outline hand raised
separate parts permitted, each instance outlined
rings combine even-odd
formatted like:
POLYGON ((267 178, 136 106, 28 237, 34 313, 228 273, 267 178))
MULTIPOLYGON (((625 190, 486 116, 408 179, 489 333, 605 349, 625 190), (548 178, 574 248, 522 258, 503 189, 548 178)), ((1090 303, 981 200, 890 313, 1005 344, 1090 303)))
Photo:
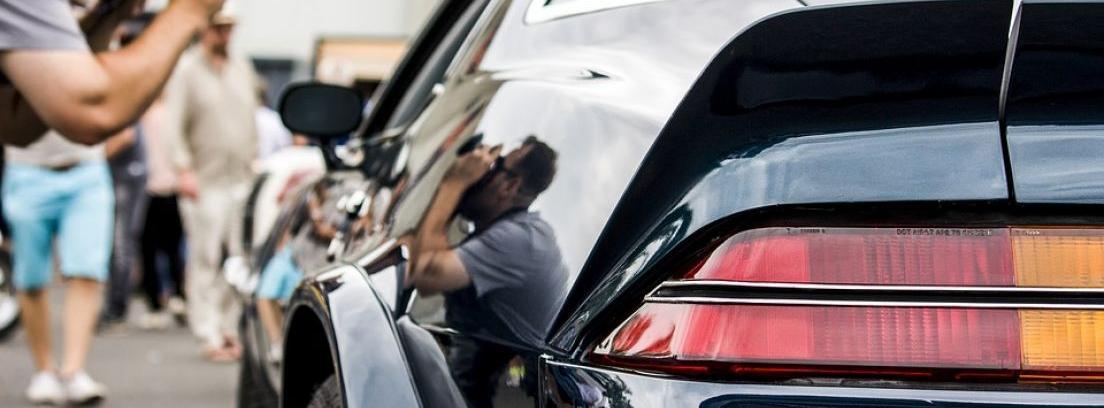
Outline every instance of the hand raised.
POLYGON ((502 146, 498 145, 492 148, 488 148, 484 146, 477 147, 470 152, 459 157, 450 169, 446 175, 446 180, 456 182, 466 187, 470 186, 480 180, 489 171, 502 150, 502 146))
POLYGON ((183 170, 178 175, 178 191, 184 198, 194 200, 198 199, 199 195, 199 187, 194 172, 187 170, 183 170))
POLYGON ((205 18, 209 19, 215 15, 222 7, 226 0, 172 0, 173 4, 188 6, 187 8, 201 12, 205 18))

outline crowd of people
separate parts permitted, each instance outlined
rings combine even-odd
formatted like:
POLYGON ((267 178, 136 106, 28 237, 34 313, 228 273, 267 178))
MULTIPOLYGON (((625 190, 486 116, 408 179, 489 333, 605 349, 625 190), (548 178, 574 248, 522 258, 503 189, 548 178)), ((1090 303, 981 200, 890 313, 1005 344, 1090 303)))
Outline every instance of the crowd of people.
POLYGON ((144 0, 101 1, 93 4, 64 0, 0 0, 0 140, 5 144, 2 191, 3 214, 13 257, 13 282, 18 294, 24 328, 36 370, 25 395, 34 403, 84 403, 104 398, 107 389, 83 370, 95 328, 108 329, 124 323, 134 289, 140 287, 151 311, 139 325, 148 328, 166 328, 176 316, 202 343, 200 355, 212 361, 235 361, 242 352, 236 336, 237 302, 220 272, 222 258, 240 254, 241 213, 260 157, 291 144, 291 135, 260 101, 265 89, 248 61, 230 52, 229 45, 236 19, 223 0, 174 0, 158 14, 142 14, 144 0), (48 290, 56 268, 66 285, 63 313, 64 347, 60 365, 54 360, 48 290))
MULTIPOLYGON (((13 257, 13 277, 29 347, 36 369, 25 395, 33 403, 84 403, 104 398, 107 389, 85 372, 85 362, 96 326, 106 331, 126 322, 129 301, 139 281, 150 311, 140 327, 164 328, 176 317, 186 323, 201 344, 199 355, 213 362, 236 361, 243 353, 236 331, 241 306, 221 272, 222 261, 242 254, 242 212, 261 159, 292 144, 292 136, 263 102, 264 88, 249 62, 232 53, 229 46, 236 19, 220 0, 174 0, 158 14, 141 14, 143 0, 103 0, 94 5, 68 0, 0 0, 0 140, 5 146, 1 200, 13 257), (64 343, 61 365, 52 354, 48 290, 56 269, 65 278, 64 343)), ((425 295, 444 293, 445 323, 464 332, 480 332, 530 351, 525 352, 491 341, 459 338, 450 345, 447 358, 453 379, 470 406, 491 406, 497 384, 508 367, 523 365, 526 372, 534 372, 536 353, 564 294, 567 275, 552 227, 528 207, 548 188, 556 174, 557 151, 535 137, 528 137, 520 147, 503 155, 500 147, 479 146, 459 157, 444 177, 419 225, 402 238, 412 250, 407 285, 425 295), (473 223, 474 233, 458 244, 448 241, 448 226, 456 214, 473 223)), ((303 274, 293 256, 292 233, 283 233, 278 253, 265 265, 257 292, 258 312, 271 340, 280 343, 281 306, 303 274)), ((335 233, 320 210, 326 191, 318 191, 306 205, 309 238, 327 242, 335 233)), ((527 375, 525 389, 535 390, 535 376, 527 375)), ((281 350, 273 349, 269 358, 279 362, 281 350)))

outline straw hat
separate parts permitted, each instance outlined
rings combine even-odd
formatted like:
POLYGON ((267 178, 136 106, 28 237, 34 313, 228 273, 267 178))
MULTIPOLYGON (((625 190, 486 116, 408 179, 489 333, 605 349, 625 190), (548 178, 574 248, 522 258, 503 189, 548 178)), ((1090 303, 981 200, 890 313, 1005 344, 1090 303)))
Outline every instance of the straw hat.
POLYGON ((236 5, 234 2, 226 1, 220 11, 214 15, 211 21, 212 25, 232 25, 238 23, 238 15, 236 5))

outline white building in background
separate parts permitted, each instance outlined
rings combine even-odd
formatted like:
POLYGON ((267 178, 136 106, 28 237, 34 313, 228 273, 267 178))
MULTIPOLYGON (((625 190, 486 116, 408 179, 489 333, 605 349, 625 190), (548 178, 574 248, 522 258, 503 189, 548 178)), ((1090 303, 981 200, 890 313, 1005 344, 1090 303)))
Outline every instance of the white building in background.
MULTIPOLYGON (((229 7, 233 8, 239 19, 232 46, 235 51, 252 59, 259 70, 271 84, 270 96, 275 96, 287 81, 308 79, 312 73, 316 48, 321 38, 374 39, 393 43, 397 40, 405 40, 415 34, 440 0, 228 0, 229 7)), ((168 0, 149 0, 146 5, 152 9, 162 8, 168 0)))
POLYGON ((235 48, 254 58, 271 59, 288 59, 305 62, 311 60, 316 40, 321 36, 399 38, 405 38, 415 33, 439 0, 232 0, 238 12, 240 21, 235 34, 235 48))

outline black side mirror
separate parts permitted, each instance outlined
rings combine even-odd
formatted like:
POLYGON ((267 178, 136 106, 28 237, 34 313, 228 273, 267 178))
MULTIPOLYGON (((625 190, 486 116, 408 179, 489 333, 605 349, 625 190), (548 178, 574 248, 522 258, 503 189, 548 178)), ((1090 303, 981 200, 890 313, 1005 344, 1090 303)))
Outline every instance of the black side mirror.
POLYGON ((313 137, 322 141, 331 137, 345 135, 355 130, 360 124, 363 118, 363 97, 351 88, 315 83, 300 83, 289 86, 284 92, 279 105, 279 109, 283 123, 291 131, 313 137))

